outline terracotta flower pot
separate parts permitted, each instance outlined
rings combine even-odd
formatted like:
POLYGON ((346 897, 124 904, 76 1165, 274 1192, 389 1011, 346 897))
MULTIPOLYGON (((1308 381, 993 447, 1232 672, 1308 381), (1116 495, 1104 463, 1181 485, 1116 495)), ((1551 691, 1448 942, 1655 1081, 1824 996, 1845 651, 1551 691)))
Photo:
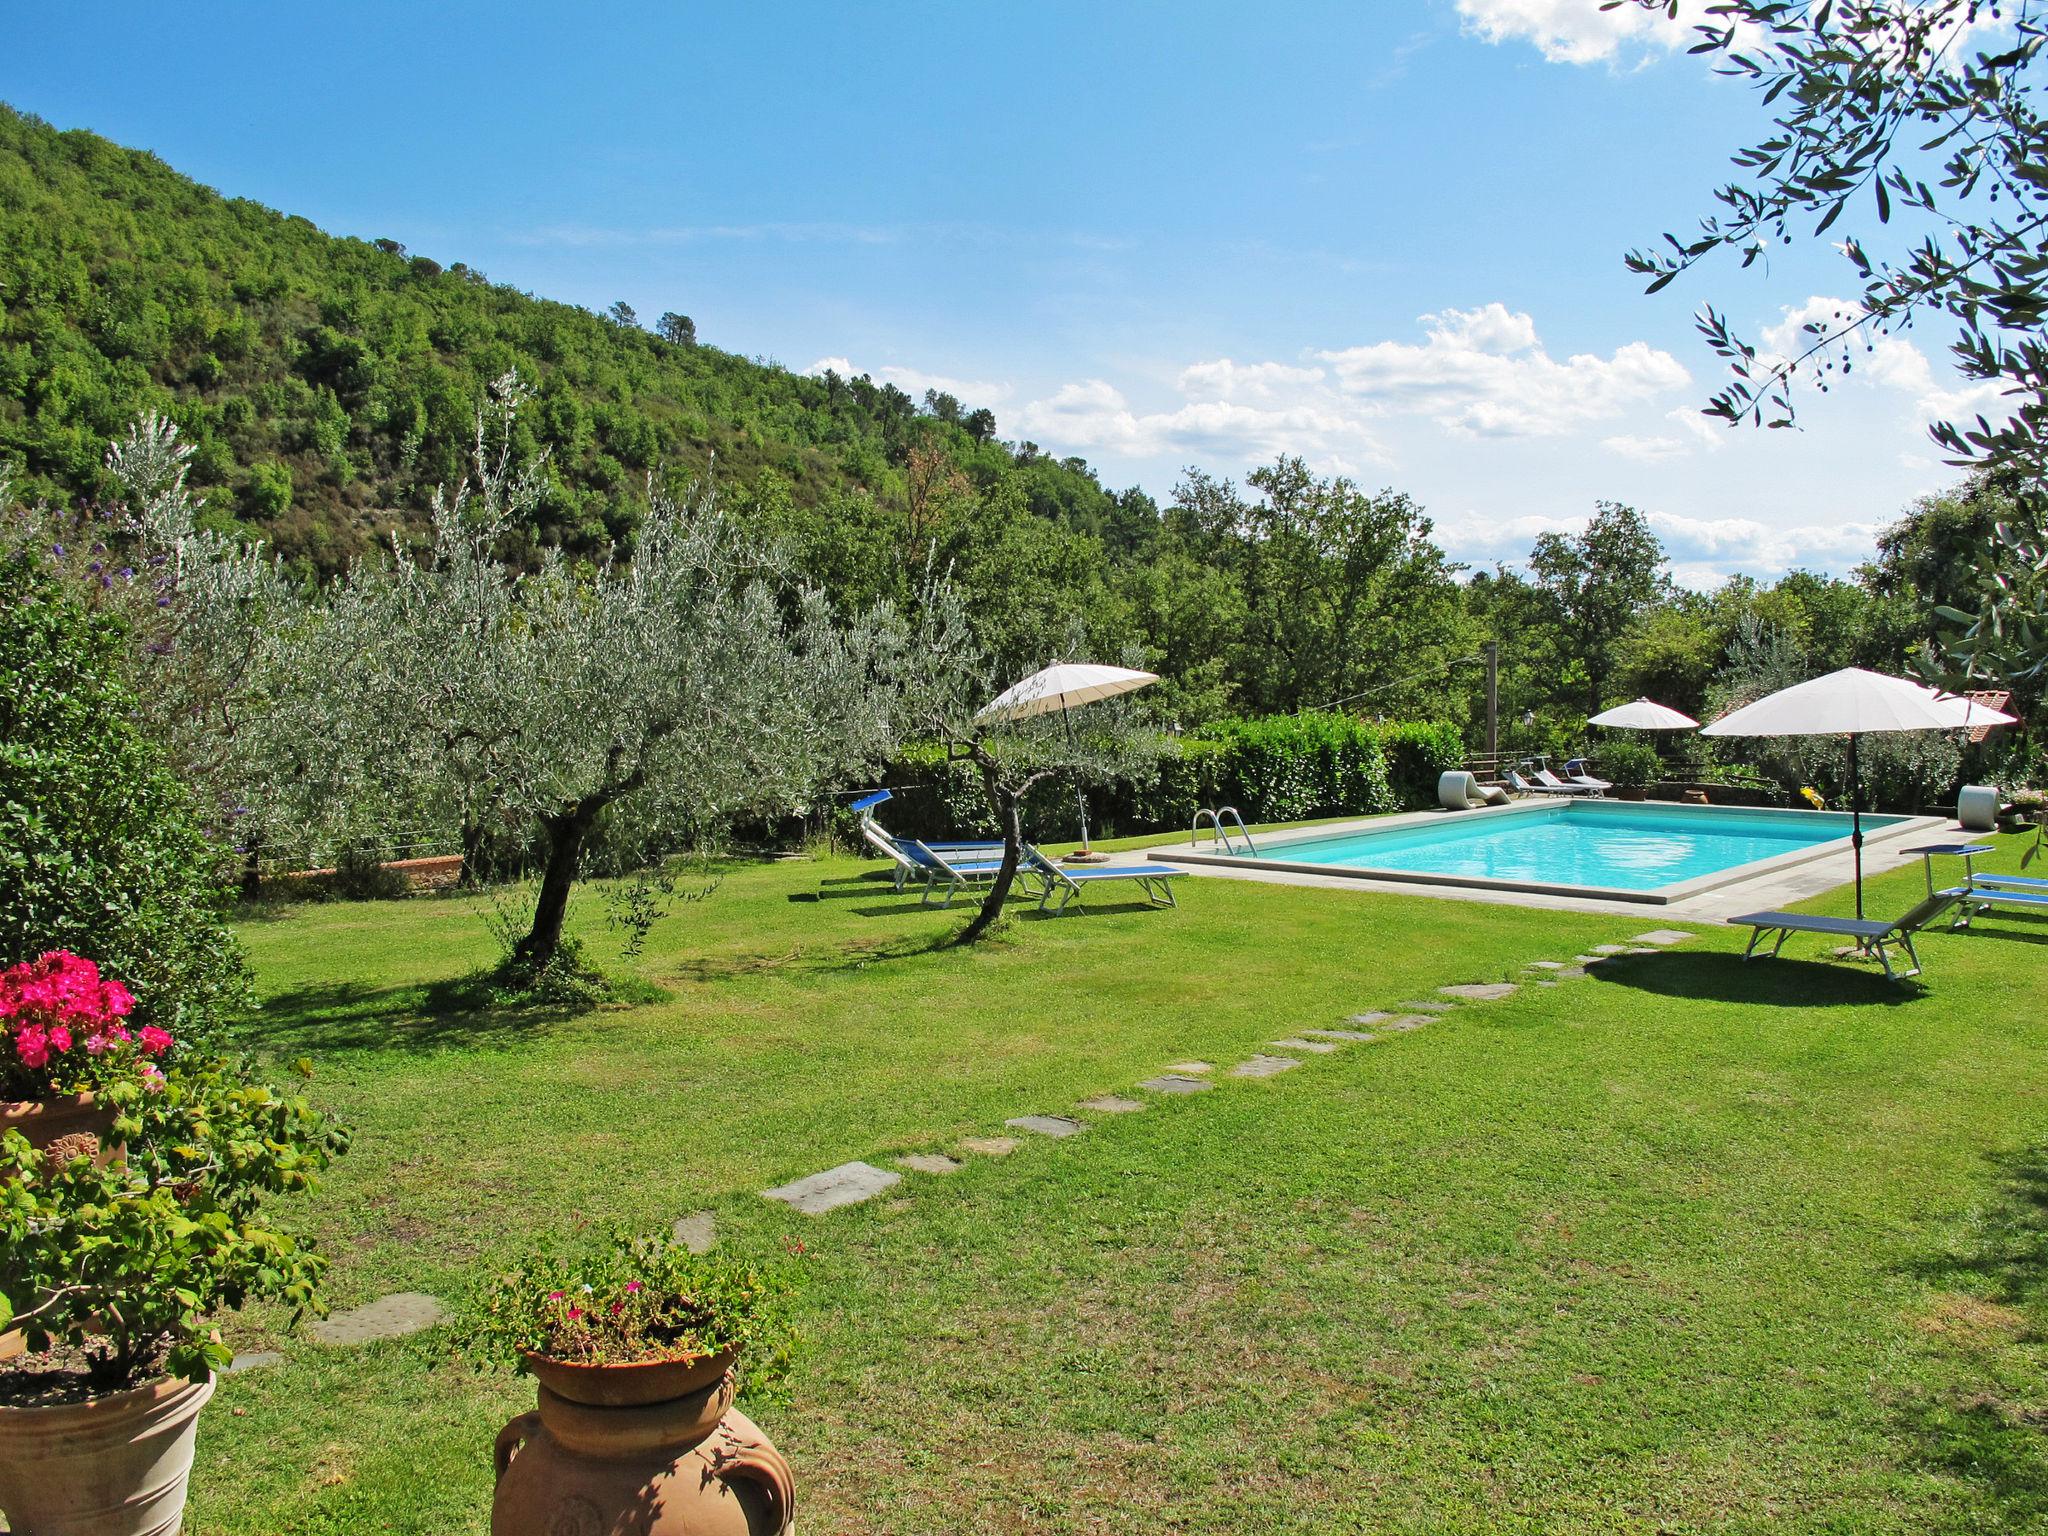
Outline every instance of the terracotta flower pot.
POLYGON ((794 1488, 788 1464, 750 1419, 731 1407, 734 1390, 730 1355, 703 1361, 638 1366, 570 1366, 536 1357, 531 1362, 541 1378, 537 1409, 510 1422, 497 1438, 491 1536, 607 1536, 630 1531, 636 1536, 781 1536, 792 1528, 794 1488), (649 1399, 644 1395, 693 1378, 700 1384, 678 1396, 649 1399), (584 1400, 566 1398, 551 1388, 550 1378, 564 1382, 584 1400), (635 1373, 608 1384, 597 1379, 611 1372, 635 1373))
POLYGON ((77 1094, 24 1101, 0 1101, 0 1134, 18 1129, 35 1149, 46 1150, 63 1143, 78 1155, 90 1155, 103 1166, 121 1155, 123 1148, 106 1140, 116 1117, 113 1108, 98 1104, 90 1091, 77 1094))
POLYGON ((175 1536, 182 1523, 199 1412, 215 1391, 211 1378, 201 1384, 169 1379, 79 1403, 42 1407, 0 1407, 0 1506, 14 1530, 39 1536, 175 1536))
POLYGON ((671 1401, 700 1391, 726 1377, 738 1359, 737 1349, 689 1360, 600 1365, 571 1362, 529 1352, 524 1355, 526 1365, 542 1386, 564 1401, 602 1407, 629 1407, 671 1401))

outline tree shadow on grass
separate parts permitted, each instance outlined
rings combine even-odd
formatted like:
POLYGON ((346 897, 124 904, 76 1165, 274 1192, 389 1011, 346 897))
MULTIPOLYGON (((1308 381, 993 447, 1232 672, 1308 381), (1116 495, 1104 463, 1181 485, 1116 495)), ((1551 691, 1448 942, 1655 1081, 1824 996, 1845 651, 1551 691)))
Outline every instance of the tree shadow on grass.
POLYGON ((277 994, 237 1026, 235 1034, 244 1045, 280 1052, 435 1051, 513 1045, 544 1026, 563 1022, 589 1010, 547 1006, 495 1006, 479 1000, 472 977, 418 986, 370 987, 351 982, 313 984, 277 994))
POLYGON ((1931 1338, 1954 1340, 1954 1358, 1982 1383, 1975 1391, 1956 1386, 1943 1396, 1920 1398, 1904 1408, 1902 1426, 1914 1447, 1916 1465, 1970 1485, 1999 1512, 1998 1530, 2038 1529, 2048 1514, 2048 1440, 2032 1379, 2008 1393, 1987 1356, 1980 1364, 1971 1355, 2001 1337, 2036 1340, 2048 1315, 2048 1145, 1991 1155, 1987 1159, 1999 1178, 1996 1193, 1965 1239, 1950 1249, 1904 1266, 1905 1272, 1948 1296, 1946 1313, 1931 1338))
POLYGON ((1712 951, 1666 952, 1653 955, 1615 957, 1589 969, 1589 974, 1603 982, 1632 988, 1657 996, 1781 1007, 1899 1006, 1928 995, 1916 981, 1892 982, 1876 971, 1847 960, 1817 961, 1783 957, 1746 960, 1738 954, 1712 951))

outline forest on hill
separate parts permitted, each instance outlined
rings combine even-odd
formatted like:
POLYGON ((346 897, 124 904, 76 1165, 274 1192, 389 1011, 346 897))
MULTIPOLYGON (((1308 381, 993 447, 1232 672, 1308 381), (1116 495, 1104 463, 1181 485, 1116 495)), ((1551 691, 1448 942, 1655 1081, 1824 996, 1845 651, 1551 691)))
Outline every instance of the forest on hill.
POLYGON ((1397 489, 1369 490, 1284 459, 1237 482, 1192 467, 1164 507, 1139 489, 1108 490, 1085 462, 1003 439, 993 413, 937 393, 920 400, 867 378, 809 377, 698 340, 685 295, 649 329, 621 305, 602 315, 530 295, 385 240, 332 237, 308 221, 202 187, 149 155, 0 106, 0 455, 17 501, 87 506, 111 492, 105 448, 145 412, 166 414, 195 451, 189 473, 209 527, 265 542, 309 585, 422 530, 432 492, 465 476, 479 407, 492 381, 515 370, 532 394, 513 429, 516 452, 546 462, 545 488, 513 539, 587 559, 631 540, 652 475, 678 485, 710 474, 730 515, 775 540, 846 611, 906 598, 931 563, 953 572, 985 650, 1013 674, 1060 654, 1138 660, 1165 676, 1157 707, 1175 725, 1332 706, 1367 716, 1448 720, 1477 733, 1483 642, 1502 645, 1502 706, 1510 748, 1546 750, 1582 739, 1584 715, 1640 692, 1698 714, 1746 678, 1856 663, 1897 670, 1927 633, 1932 605, 1968 596, 1972 558, 2005 502, 1982 484, 1902 510, 1876 561, 1852 580, 1802 573, 1702 594, 1678 588, 1642 511, 1602 502, 1584 532, 1541 536, 1522 565, 1471 573, 1441 550, 1425 510, 1397 489))

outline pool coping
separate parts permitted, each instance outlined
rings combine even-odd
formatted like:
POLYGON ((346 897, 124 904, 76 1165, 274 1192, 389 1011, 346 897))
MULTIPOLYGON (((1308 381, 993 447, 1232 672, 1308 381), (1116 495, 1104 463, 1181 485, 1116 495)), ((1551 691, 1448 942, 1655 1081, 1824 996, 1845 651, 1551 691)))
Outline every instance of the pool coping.
MULTIPOLYGON (((1311 876, 1383 887, 1430 887, 1450 896, 1462 891, 1528 895, 1652 907, 1685 905, 1711 892, 1754 881, 1766 882, 1798 867, 1850 853, 1853 839, 1847 835, 1666 886, 1646 890, 1289 861, 1263 853, 1255 862, 1191 842, 1144 849, 1144 857, 1166 863, 1235 872, 1241 876, 1270 875, 1311 876)), ((1260 837, 1262 850, 1363 832, 1400 830, 1453 815, 1464 822, 1474 817, 1531 814, 1558 804, 1549 797, 1463 811, 1435 809, 1333 822, 1260 837)), ((1945 818, 1903 815, 1888 825, 1864 831, 1865 853, 1908 836, 1925 836, 1947 826, 1945 818)), ((1640 803, 1683 814, 1735 810, 1772 810, 1777 808, 1700 806, 1669 801, 1614 802, 1619 805, 1640 803)), ((1784 815, 1811 814, 1793 810, 1781 810, 1784 815)))

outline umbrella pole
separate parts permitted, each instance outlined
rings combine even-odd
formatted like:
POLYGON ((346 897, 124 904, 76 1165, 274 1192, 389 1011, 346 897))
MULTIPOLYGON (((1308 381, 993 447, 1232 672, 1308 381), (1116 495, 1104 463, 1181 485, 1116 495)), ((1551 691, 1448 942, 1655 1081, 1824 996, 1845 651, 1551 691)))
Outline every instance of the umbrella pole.
POLYGON ((1858 759, 1858 735, 1852 732, 1848 738, 1848 761, 1852 815, 1852 845, 1854 854, 1856 897, 1856 916, 1860 922, 1864 917, 1863 870, 1863 834, 1861 826, 1862 796, 1858 759))
MULTIPOLYGON (((1077 778, 1076 787, 1077 804, 1079 809, 1081 833, 1080 853, 1086 854, 1092 851, 1090 847, 1085 798, 1085 794, 1077 778)), ((1071 752, 1074 746, 1070 715, 1067 707, 1063 700, 1061 710, 1063 723, 1071 752)))

